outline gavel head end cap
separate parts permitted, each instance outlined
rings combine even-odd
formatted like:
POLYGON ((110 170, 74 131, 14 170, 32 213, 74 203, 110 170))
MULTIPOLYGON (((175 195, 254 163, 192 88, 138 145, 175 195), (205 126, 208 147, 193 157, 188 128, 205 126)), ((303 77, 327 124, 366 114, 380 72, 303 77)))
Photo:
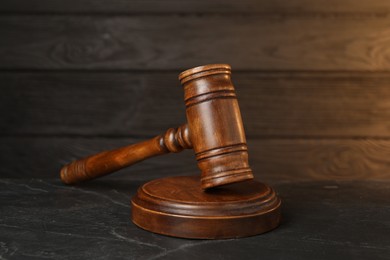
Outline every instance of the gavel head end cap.
POLYGON ((210 64, 208 65, 200 66, 190 69, 186 70, 179 74, 179 79, 182 85, 184 85, 189 81, 203 77, 209 76, 215 74, 220 74, 222 73, 231 74, 231 69, 230 65, 226 64, 210 64))

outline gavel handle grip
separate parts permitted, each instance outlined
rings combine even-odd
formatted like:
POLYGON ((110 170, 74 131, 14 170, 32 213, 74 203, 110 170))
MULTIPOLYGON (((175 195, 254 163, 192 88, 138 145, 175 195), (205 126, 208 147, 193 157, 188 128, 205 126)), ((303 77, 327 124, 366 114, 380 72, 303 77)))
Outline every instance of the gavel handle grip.
POLYGON ((172 152, 179 152, 185 149, 192 148, 187 125, 186 124, 175 129, 171 128, 166 131, 165 134, 157 136, 149 140, 119 148, 114 150, 102 152, 73 162, 63 167, 60 172, 60 176, 63 183, 68 184, 74 184, 106 175, 151 157, 172 152))

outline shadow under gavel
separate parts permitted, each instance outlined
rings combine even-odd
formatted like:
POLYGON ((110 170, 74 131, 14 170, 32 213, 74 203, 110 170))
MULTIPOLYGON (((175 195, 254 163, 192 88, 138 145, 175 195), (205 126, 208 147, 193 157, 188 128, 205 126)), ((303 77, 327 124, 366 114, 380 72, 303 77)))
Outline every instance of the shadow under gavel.
POLYGON ((193 147, 198 165, 201 171, 201 188, 206 189, 232 183, 253 179, 253 175, 248 163, 248 155, 245 135, 240 112, 234 88, 231 79, 231 69, 229 65, 223 64, 212 64, 191 69, 183 72, 178 76, 184 88, 184 97, 186 108, 187 123, 175 129, 170 128, 163 134, 146 141, 90 156, 86 158, 72 162, 61 169, 61 180, 67 184, 74 184, 103 176, 151 157, 172 152, 176 153, 193 147))

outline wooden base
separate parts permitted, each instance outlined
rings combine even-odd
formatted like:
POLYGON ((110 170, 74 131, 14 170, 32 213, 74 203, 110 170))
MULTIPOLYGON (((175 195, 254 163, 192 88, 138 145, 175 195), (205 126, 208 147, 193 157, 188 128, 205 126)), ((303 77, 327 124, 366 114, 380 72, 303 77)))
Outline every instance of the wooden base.
POLYGON ((264 184, 253 180, 229 185, 205 191, 200 188, 200 178, 196 176, 181 176, 179 177, 168 177, 151 181, 143 185, 132 199, 132 221, 139 227, 152 232, 176 237, 206 239, 221 239, 251 236, 269 231, 275 228, 279 225, 281 217, 281 202, 273 190, 264 184))

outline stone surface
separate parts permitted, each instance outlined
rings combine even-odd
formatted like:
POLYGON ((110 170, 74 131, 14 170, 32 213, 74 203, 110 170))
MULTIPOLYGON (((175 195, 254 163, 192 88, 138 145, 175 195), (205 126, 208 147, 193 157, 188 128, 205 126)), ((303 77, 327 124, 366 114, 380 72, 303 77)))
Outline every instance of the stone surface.
POLYGON ((390 259, 390 182, 279 182, 271 183, 283 200, 283 221, 281 226, 275 230, 265 234, 241 239, 219 240, 193 240, 173 238, 147 232, 136 227, 130 220, 130 199, 135 193, 141 182, 128 180, 98 180, 79 186, 66 186, 56 179, 0 179, 0 259, 390 259))

